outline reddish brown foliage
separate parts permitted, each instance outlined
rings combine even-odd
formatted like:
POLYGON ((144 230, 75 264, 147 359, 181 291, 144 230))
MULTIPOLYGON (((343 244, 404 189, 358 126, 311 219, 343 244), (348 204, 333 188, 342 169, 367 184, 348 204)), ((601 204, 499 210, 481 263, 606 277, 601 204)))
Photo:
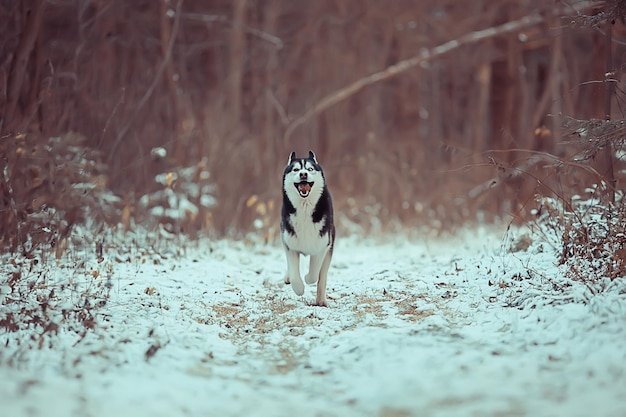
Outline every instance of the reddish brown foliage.
MULTIPOLYGON (((328 171, 339 212, 357 222, 377 214, 384 222, 394 217, 409 223, 439 222, 448 227, 473 217, 480 209, 492 214, 515 212, 532 197, 538 182, 524 178, 509 181, 495 193, 483 193, 470 199, 467 191, 494 175, 493 165, 485 164, 485 151, 519 149, 566 154, 558 144, 561 134, 559 115, 603 118, 605 45, 601 32, 570 24, 578 12, 562 3, 537 0, 476 1, 328 0, 301 2, 291 0, 137 1, 113 0, 85 1, 1 0, 0 102, 2 142, 13 141, 21 134, 42 146, 49 138, 76 131, 86 139, 86 147, 97 150, 108 168, 108 185, 132 207, 134 198, 153 191, 155 175, 173 167, 194 165, 204 157, 216 187, 217 204, 209 226, 220 232, 248 229, 258 213, 247 203, 252 195, 269 204, 279 199, 280 173, 289 151, 314 149, 328 171), (284 134, 291 121, 313 108, 320 99, 353 82, 437 46, 471 33, 531 15, 541 16, 534 25, 469 44, 384 81, 373 83, 305 122, 285 140, 284 134), (167 148, 167 159, 156 161, 149 155, 156 146, 167 148)), ((605 2, 572 2, 582 13, 603 23, 605 2)), ((520 153, 495 154, 500 164, 516 166, 520 153)), ((2 163, 13 159, 14 144, 2 144, 2 163)), ((609 2, 608 12, 621 19, 620 2, 609 2)), ((613 44, 615 58, 623 57, 623 45, 613 44)), ((559 186, 575 185, 580 179, 568 177, 559 186)), ((621 23, 617 23, 613 38, 620 38, 621 23)), ((0 210, 8 214, 6 201, 0 210)), ((622 79, 621 70, 613 78, 622 79)))

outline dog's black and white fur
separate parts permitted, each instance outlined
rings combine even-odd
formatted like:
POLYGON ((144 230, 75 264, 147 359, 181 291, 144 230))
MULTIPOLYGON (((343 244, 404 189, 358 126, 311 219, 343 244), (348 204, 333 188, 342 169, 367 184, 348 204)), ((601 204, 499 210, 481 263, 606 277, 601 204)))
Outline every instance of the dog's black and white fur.
POLYGON ((332 256, 335 237, 335 229, 333 219, 333 209, 331 196, 328 190, 322 168, 318 163, 314 153, 310 150, 308 158, 297 158, 296 153, 292 152, 283 174, 283 200, 281 218, 281 233, 287 259, 287 274, 285 278, 285 283, 290 284, 296 295, 302 295, 304 291, 304 283, 300 275, 300 255, 310 255, 309 273, 304 277, 307 284, 317 283, 316 305, 326 306, 326 296, 327 274, 332 256))

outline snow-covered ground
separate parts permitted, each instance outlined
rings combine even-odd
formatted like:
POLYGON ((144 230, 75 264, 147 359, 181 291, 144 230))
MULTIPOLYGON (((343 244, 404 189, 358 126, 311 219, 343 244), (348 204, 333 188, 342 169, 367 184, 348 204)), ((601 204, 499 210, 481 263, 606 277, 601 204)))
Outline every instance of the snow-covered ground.
MULTIPOLYGON (((116 416, 380 416, 626 416, 626 285, 618 279, 601 291, 564 277, 551 247, 534 241, 527 250, 509 252, 509 236, 500 231, 475 230, 456 237, 412 239, 339 239, 329 274, 329 308, 314 307, 314 290, 311 286, 301 298, 283 283, 285 256, 279 246, 227 241, 201 241, 182 251, 135 251, 131 254, 108 251, 100 263, 88 256, 45 263, 45 284, 52 287, 71 278, 111 286, 107 304, 97 310, 92 330, 82 331, 67 326, 57 311, 59 327, 43 331, 35 325, 13 333, 0 326, 0 416, 116 416)), ((19 312, 5 285, 0 316, 19 312)), ((28 266, 10 265, 5 258, 3 274, 20 272, 29 280, 28 266)), ((67 300, 59 300, 59 312, 67 300)))

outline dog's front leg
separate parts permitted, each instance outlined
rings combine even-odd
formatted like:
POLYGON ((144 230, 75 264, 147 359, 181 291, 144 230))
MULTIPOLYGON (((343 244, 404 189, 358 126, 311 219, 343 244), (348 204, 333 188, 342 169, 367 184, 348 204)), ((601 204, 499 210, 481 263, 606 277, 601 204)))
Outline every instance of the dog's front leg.
POLYGON ((308 284, 314 284, 318 281, 321 267, 327 251, 313 255, 310 256, 309 272, 305 275, 305 282, 308 284))
POLYGON ((300 253, 287 249, 286 248, 287 266, 287 277, 285 280, 286 283, 290 283, 295 293, 300 296, 304 294, 304 283, 300 275, 299 264, 300 253))
POLYGON ((327 275, 331 260, 332 256, 332 249, 331 249, 325 253, 319 274, 319 280, 317 284, 317 289, 316 304, 319 306, 327 306, 326 295, 327 275))

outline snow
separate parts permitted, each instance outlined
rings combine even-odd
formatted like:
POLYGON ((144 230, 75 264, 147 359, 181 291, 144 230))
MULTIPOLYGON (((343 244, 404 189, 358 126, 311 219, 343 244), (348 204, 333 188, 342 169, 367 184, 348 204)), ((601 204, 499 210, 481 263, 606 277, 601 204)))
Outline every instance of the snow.
MULTIPOLYGON (((602 291, 568 278, 556 264, 557 252, 548 245, 534 240, 526 250, 510 251, 511 233, 478 228, 452 237, 386 238, 339 237, 329 273, 328 308, 314 306, 315 290, 309 286, 301 298, 283 283, 286 261, 280 245, 228 240, 199 242, 156 251, 109 249, 101 263, 91 255, 73 253, 70 261, 50 260, 43 265, 50 285, 69 279, 77 285, 91 275, 96 286, 111 288, 106 305, 96 310, 95 327, 87 332, 74 331, 69 324, 43 334, 31 325, 15 332, 0 331, 0 416, 364 416, 626 416, 626 285, 619 280, 604 283, 602 291)), ((81 299, 59 300, 56 322, 81 299)), ((5 260, 1 276, 18 273, 20 268, 5 260)), ((15 304, 1 305, 0 319, 10 311, 17 313, 15 304)), ((5 285, 1 296, 11 298, 5 285)))

